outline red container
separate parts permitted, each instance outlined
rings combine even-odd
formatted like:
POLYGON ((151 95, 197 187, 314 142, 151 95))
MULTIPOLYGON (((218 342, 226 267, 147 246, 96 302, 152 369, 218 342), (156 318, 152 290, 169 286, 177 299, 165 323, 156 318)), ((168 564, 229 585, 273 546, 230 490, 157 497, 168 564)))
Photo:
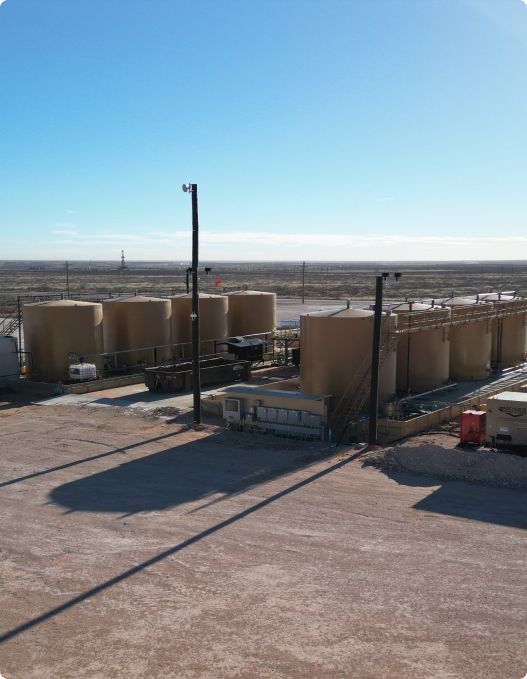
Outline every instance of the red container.
POLYGON ((462 443, 466 442, 480 445, 485 442, 486 434, 486 414, 484 411, 468 410, 461 413, 460 420, 460 439, 462 443))

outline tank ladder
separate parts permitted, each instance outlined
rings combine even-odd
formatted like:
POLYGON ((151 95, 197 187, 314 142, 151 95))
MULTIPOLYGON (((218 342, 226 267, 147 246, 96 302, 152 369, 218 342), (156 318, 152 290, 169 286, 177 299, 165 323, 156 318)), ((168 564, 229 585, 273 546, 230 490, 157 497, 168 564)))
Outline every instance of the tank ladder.
POLYGON ((19 316, 17 312, 13 312, 7 317, 2 318, 0 322, 0 335, 4 336, 8 336, 13 335, 18 331, 20 325, 20 321, 19 316))
MULTIPOLYGON (((354 423, 367 402, 370 393, 371 371, 371 351, 369 351, 338 402, 330 419, 330 427, 334 440, 337 445, 341 443, 350 424, 354 423)), ((380 349, 380 366, 382 366, 389 354, 396 346, 398 339, 395 333, 386 332, 383 337, 380 349)))

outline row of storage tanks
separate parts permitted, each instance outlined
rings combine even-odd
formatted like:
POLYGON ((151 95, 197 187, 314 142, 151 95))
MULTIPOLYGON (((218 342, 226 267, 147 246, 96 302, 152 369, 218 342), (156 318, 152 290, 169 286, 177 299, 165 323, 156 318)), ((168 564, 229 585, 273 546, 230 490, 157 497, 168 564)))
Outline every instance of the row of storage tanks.
MULTIPOLYGON (((486 378, 492 365, 499 363, 502 368, 517 365, 525 360, 526 344, 526 300, 489 294, 476 298, 451 298, 439 306, 432 303, 402 303, 383 315, 383 334, 396 329, 421 327, 430 329, 397 334, 394 341, 386 343, 381 361, 379 389, 381 402, 388 402, 398 392, 418 393, 436 388, 451 380, 473 380, 486 378), (500 310, 511 313, 500 320, 491 316, 500 310)), ((301 390, 330 394, 338 399, 357 375, 366 368, 371 356, 374 312, 366 309, 345 308, 337 310, 318 312, 301 316, 301 390)))
MULTIPOLYGON (((72 300, 57 300, 23 305, 23 323, 25 350, 31 354, 31 373, 33 378, 53 381, 65 379, 73 355, 90 356, 123 352, 118 357, 118 364, 132 366, 143 362, 152 363, 153 353, 151 347, 160 347, 156 351, 156 362, 162 362, 175 358, 173 345, 191 342, 191 324, 192 296, 187 294, 166 298, 136 296, 113 298, 98 303, 72 300)), ((200 294, 200 333, 202 354, 212 353, 215 349, 212 340, 235 336, 272 332, 276 324, 276 294, 245 290, 224 295, 200 294)), ((190 344, 179 348, 177 357, 190 356, 190 344)), ((101 358, 89 360, 101 367, 101 358)))

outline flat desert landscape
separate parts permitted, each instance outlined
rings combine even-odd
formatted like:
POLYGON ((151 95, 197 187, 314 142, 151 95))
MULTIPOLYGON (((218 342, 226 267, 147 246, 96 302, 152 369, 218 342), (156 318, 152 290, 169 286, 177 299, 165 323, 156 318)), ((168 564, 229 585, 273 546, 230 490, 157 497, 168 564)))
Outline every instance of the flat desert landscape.
MULTIPOLYGON (((246 288, 274 292, 281 298, 301 298, 303 288, 306 299, 371 300, 375 293, 375 276, 382 271, 402 272, 399 282, 389 281, 385 291, 386 299, 414 299, 422 296, 445 297, 482 292, 512 290, 527 294, 527 261, 508 262, 391 262, 387 263, 341 262, 306 262, 303 287, 303 262, 203 262, 200 266, 200 288, 207 292, 220 292, 246 288), (210 274, 205 272, 206 267, 211 269, 210 274)), ((66 276, 66 262, 42 262, 0 261, 0 304, 3 312, 16 307, 16 300, 19 295, 57 294, 70 292, 70 296, 91 294, 104 297, 116 293, 178 294, 186 292, 186 270, 189 264, 179 262, 128 262, 125 270, 120 272, 118 259, 113 262, 70 262, 66 276)))

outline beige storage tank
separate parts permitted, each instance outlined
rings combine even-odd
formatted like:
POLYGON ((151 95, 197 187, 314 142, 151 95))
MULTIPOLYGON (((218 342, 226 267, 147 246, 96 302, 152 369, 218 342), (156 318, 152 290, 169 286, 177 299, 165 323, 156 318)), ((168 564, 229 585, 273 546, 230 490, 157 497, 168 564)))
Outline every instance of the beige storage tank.
MULTIPOLYGON (((214 342, 209 341, 228 337, 228 296, 199 293, 201 355, 210 354, 215 352, 214 342)), ((192 322, 190 316, 192 312, 192 295, 186 294, 171 298, 172 317, 171 315, 172 344, 189 343, 185 346, 178 349, 180 356, 191 356, 192 322)))
POLYGON ((423 330, 404 333, 399 340, 397 347, 397 391, 407 393, 415 393, 430 390, 447 382, 449 378, 450 344, 449 326, 441 326, 446 321, 450 321, 450 309, 414 302, 400 304, 392 310, 397 315, 398 329, 423 327, 423 330), (437 322, 441 327, 425 329, 437 322))
POLYGON ((150 364, 161 363, 171 358, 171 330, 170 326, 171 310, 171 301, 167 299, 139 296, 132 296, 103 300, 104 332, 104 352, 110 355, 117 352, 116 363, 121 366, 125 365, 130 366, 146 363, 150 364), (149 347, 159 347, 155 352, 149 347))
POLYGON ((512 311, 517 313, 494 319, 492 330, 492 343, 491 358, 493 366, 504 368, 517 365, 525 360, 526 327, 526 317, 527 301, 523 299, 496 293, 492 293, 483 296, 486 301, 492 302, 495 311, 508 313, 512 311))
POLYGON ((479 303, 476 299, 455 297, 444 302, 451 310, 451 319, 453 324, 450 330, 450 378, 454 380, 468 380, 485 378, 489 374, 491 365, 492 321, 490 315, 493 307, 489 304, 479 303))
MULTIPOLYGON (((300 383, 301 390, 316 393, 331 394, 334 398, 334 405, 371 359, 374 313, 370 310, 351 308, 336 309, 300 315, 301 339, 300 383)), ((379 401, 384 402, 392 398, 395 392, 396 364, 395 342, 387 345, 380 370, 379 391, 379 401)), ((396 318, 383 314, 383 336, 387 329, 395 324, 396 318)))
POLYGON ((247 290, 235 292, 228 294, 228 333, 230 337, 273 332, 276 326, 276 294, 272 293, 247 290))
POLYGON ((103 353, 103 313, 101 304, 82 301, 66 300, 57 300, 23 305, 23 325, 25 350, 30 353, 31 376, 35 379, 50 381, 61 381, 67 379, 69 365, 77 361, 69 359, 69 355, 74 353, 78 356, 86 356, 86 362, 94 363, 100 368, 102 362, 89 355, 103 353))

